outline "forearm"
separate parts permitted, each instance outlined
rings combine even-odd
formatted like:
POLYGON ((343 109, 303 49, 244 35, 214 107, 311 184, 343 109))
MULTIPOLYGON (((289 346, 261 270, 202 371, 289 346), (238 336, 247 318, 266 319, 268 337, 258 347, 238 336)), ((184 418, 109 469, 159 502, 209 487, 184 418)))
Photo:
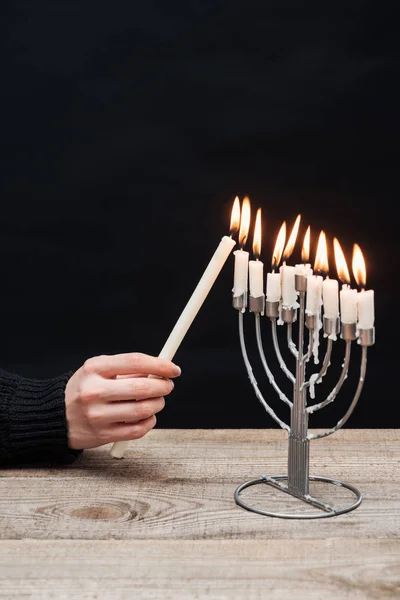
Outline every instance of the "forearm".
POLYGON ((41 381, 25 378, 0 370, 0 465, 24 464, 41 461, 71 463, 80 452, 68 449, 67 428, 65 410, 65 388, 71 374, 67 374, 51 379, 41 381))

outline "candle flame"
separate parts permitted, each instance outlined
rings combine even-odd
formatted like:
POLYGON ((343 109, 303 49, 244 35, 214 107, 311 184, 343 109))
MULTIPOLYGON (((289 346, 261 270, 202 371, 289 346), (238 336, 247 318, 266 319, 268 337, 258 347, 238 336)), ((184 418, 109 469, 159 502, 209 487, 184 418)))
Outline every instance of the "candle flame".
POLYGON ((234 200, 233 206, 232 208, 230 226, 230 232, 231 236, 239 231, 240 219, 240 203, 239 198, 237 195, 234 200))
POLYGON ((308 226, 306 233, 304 237, 302 251, 301 255, 303 263, 305 264, 309 260, 310 254, 310 226, 308 226))
POLYGON ((293 251, 296 241, 298 233, 301 217, 300 213, 296 219, 291 232, 290 236, 283 253, 283 260, 286 261, 291 255, 293 251))
POLYGON ((350 284, 350 276, 346 260, 343 251, 339 242, 337 238, 334 238, 333 242, 334 248, 334 254, 335 258, 336 268, 338 275, 339 280, 343 283, 350 284))
POLYGON ((282 224, 278 234, 276 242, 273 253, 272 264, 273 269, 277 268, 280 262, 285 244, 286 236, 286 224, 285 220, 282 224))
POLYGON ((360 247, 358 244, 354 244, 353 248, 352 267, 353 273, 358 286, 364 288, 366 284, 366 269, 364 257, 360 247))
POLYGON ((260 257, 261 251, 261 209, 260 207, 257 211, 254 231, 253 244, 253 252, 254 256, 258 259, 260 257))
POLYGON ((239 239, 239 243, 242 248, 246 243, 248 235, 250 224, 251 210, 249 197, 245 197, 242 204, 240 224, 239 239))
POLYGON ((314 266, 314 270, 320 272, 327 274, 329 270, 327 250, 326 236, 324 232, 325 231, 321 231, 319 236, 316 255, 314 266))

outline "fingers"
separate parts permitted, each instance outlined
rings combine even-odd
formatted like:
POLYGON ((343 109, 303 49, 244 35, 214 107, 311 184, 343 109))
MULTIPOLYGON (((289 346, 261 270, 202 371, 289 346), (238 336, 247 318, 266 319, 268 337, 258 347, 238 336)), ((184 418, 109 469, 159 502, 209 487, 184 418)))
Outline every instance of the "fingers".
POLYGON ((138 439, 146 435, 156 424, 156 417, 154 415, 146 419, 133 424, 131 423, 124 423, 116 424, 106 430, 105 434, 103 434, 103 443, 107 443, 119 441, 126 441, 138 439))
POLYGON ((106 402, 111 402, 131 400, 144 400, 150 398, 154 398, 169 395, 174 388, 173 382, 168 379, 153 379, 147 378, 136 378, 112 380, 103 380, 99 394, 99 399, 106 402))
POLYGON ((88 374, 96 373, 106 378, 112 378, 119 375, 123 375, 141 373, 154 375, 165 378, 176 377, 180 375, 181 371, 179 367, 170 361, 140 353, 125 353, 127 354, 107 355, 97 356, 87 360, 84 365, 84 371, 88 374))
POLYGON ((145 420, 160 412, 165 406, 165 400, 162 396, 156 398, 135 402, 112 403, 99 405, 91 409, 88 413, 89 418, 93 427, 100 431, 112 426, 117 423, 124 423, 131 424, 145 420))

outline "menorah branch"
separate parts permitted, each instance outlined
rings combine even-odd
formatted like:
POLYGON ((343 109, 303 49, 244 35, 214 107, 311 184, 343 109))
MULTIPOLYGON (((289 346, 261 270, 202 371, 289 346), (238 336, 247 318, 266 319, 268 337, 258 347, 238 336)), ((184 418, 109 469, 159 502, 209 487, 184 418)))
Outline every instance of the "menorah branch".
POLYGON ((330 364, 331 356, 333 345, 333 339, 328 338, 326 350, 322 367, 318 374, 312 375, 308 381, 304 383, 304 389, 308 388, 312 382, 314 385, 320 383, 327 372, 330 364))
POLYGON ((343 418, 339 420, 337 424, 332 428, 322 433, 316 434, 309 434, 308 439, 320 439, 328 436, 334 433, 344 426, 344 425, 352 414, 361 394, 365 380, 367 364, 367 346, 362 346, 362 352, 360 374, 359 380, 356 392, 350 405, 348 409, 343 418))
MULTIPOLYGON (((350 362, 351 350, 351 341, 346 341, 346 344, 344 361, 340 377, 336 385, 331 392, 324 401, 321 402, 312 406, 307 406, 307 413, 311 414, 323 408, 328 404, 334 401, 342 386, 347 376, 350 362)), ((315 384, 318 380, 318 374, 315 382, 315 384)))
POLYGON ((291 371, 288 368, 281 354, 277 334, 277 319, 272 317, 271 318, 271 327, 273 343, 274 348, 279 365, 282 370, 288 378, 294 385, 295 382, 295 377, 291 371))
POLYGON ((292 323, 287 323, 287 339, 288 347, 290 351, 296 359, 296 361, 299 355, 299 351, 297 349, 292 336, 293 330, 292 323))
POLYGON ((243 319, 243 313, 239 310, 238 314, 239 322, 239 336, 241 349, 243 358, 250 381, 254 389, 256 395, 258 399, 268 413, 278 424, 282 428, 290 432, 290 427, 279 418, 273 410, 268 404, 265 400, 259 388, 250 363, 247 352, 246 347, 244 334, 243 319))
POLYGON ((282 391, 277 384, 271 371, 268 365, 265 355, 263 347, 261 331, 260 320, 260 314, 255 312, 255 323, 257 344, 260 356, 261 361, 263 365, 264 369, 270 383, 277 393, 280 399, 284 402, 291 408, 293 404, 282 391))
POLYGON ((314 328, 313 327, 309 327, 308 340, 308 346, 307 351, 303 356, 302 361, 303 359, 303 363, 305 363, 309 361, 312 355, 312 344, 314 332, 314 328))

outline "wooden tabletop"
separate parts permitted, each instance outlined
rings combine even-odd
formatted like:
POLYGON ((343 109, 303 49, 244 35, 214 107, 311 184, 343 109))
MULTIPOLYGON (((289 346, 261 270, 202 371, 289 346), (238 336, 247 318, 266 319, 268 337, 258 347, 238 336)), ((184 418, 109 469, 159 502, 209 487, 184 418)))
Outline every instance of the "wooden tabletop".
MULTIPOLYGON (((123 460, 111 459, 108 453, 109 446, 85 452, 73 466, 57 469, 30 468, 2 470, 0 478, 0 599, 125 599, 138 598, 171 600, 197 598, 224 599, 255 599, 400 598, 400 430, 343 430, 325 439, 311 443, 310 473, 343 480, 358 487, 364 496, 362 505, 354 511, 337 517, 314 520, 288 520, 261 516, 244 510, 235 504, 232 493, 239 484, 261 474, 286 473, 287 435, 279 430, 156 430, 139 441, 132 443, 123 460)), ((271 500, 277 506, 292 500, 285 493, 272 491, 271 500)), ((257 498, 263 504, 271 498, 264 495, 257 498)), ((268 486, 257 486, 259 495, 268 486)))

